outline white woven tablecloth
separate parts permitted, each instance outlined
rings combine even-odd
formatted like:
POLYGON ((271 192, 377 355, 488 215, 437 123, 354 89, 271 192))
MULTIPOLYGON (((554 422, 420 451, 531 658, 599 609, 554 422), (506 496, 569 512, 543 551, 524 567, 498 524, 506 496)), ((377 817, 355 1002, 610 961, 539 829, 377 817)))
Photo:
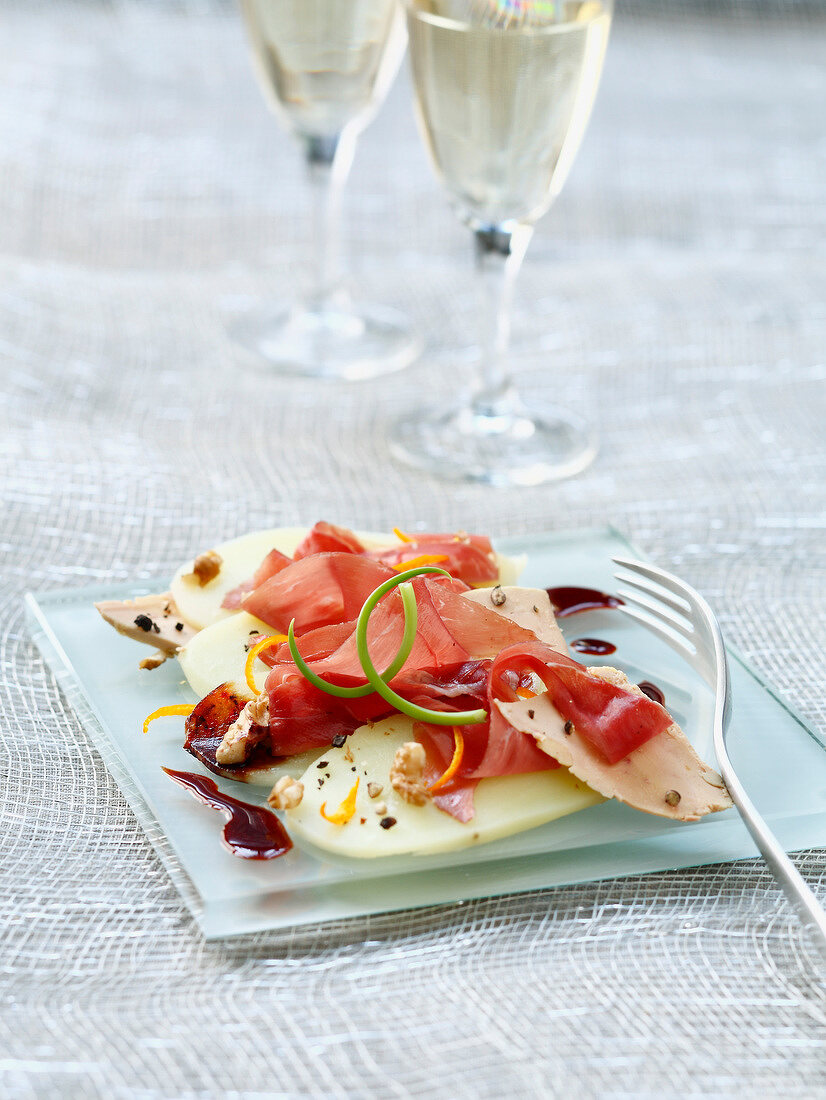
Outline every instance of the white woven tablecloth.
MULTIPOLYGON (((469 363, 475 316, 468 243, 432 177, 415 131, 406 76, 360 145, 349 194, 347 236, 358 292, 407 309, 430 345, 420 364, 380 386, 341 387, 276 380, 254 370, 226 334, 226 323, 261 297, 284 298, 306 256, 306 197, 299 158, 259 100, 235 9, 201 4, 0 3, 0 620, 0 1095, 17 1097, 414 1096, 453 1097, 826 1096, 826 985, 770 875, 754 860, 206 944, 23 628, 22 592, 163 574, 201 547, 258 527, 328 518, 362 527, 469 527, 499 535, 615 523, 656 561, 694 582, 718 609, 727 635, 815 726, 826 725, 826 266, 825 23, 814 6, 786 5, 784 18, 620 9, 593 122, 566 191, 540 227, 520 281, 513 350, 526 392, 588 408, 601 427, 602 454, 586 475, 555 487, 506 493, 415 479, 388 458, 388 423, 425 392, 446 398, 469 363)), ((795 858, 822 897, 826 888, 826 855, 812 851, 795 858)))

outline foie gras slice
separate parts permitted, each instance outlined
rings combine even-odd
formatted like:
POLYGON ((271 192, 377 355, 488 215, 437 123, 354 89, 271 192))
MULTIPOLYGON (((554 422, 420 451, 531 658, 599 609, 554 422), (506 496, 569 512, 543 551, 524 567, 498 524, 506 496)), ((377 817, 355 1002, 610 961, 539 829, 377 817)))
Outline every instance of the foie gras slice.
MULTIPOLYGON (((533 736, 541 749, 556 759, 590 787, 608 798, 614 798, 644 812, 682 821, 695 821, 706 814, 731 808, 732 802, 721 777, 703 762, 676 723, 651 739, 615 764, 610 764, 569 724, 567 734, 565 721, 544 693, 533 698, 510 703, 500 702, 496 704, 509 723, 517 729, 533 736)), ((588 668, 589 672, 619 687, 637 694, 644 694, 619 670, 607 666, 588 668)))
POLYGON ((560 629, 557 624, 550 599, 545 590, 536 588, 524 588, 516 586, 497 586, 461 593, 464 598, 483 606, 535 633, 538 639, 560 653, 568 655, 568 649, 560 629))
POLYGON ((120 601, 111 600, 98 602, 94 605, 103 618, 121 634, 133 640, 145 643, 168 655, 173 655, 198 632, 182 618, 170 593, 148 595, 120 601))

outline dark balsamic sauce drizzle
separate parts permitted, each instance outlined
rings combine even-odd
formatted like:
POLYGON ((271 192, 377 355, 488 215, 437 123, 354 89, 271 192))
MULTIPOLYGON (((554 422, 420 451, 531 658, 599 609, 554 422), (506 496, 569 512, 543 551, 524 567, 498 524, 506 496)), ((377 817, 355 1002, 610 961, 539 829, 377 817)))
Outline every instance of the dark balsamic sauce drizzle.
POLYGON ((616 652, 616 646, 608 641, 595 638, 580 638, 572 640, 569 644, 570 648, 579 653, 600 656, 606 656, 616 652))
POLYGON ((648 681, 641 681, 638 685, 645 695, 660 705, 665 705, 665 696, 662 690, 654 684, 648 681))
POLYGON ((545 589, 555 609, 557 619, 590 610, 621 607, 624 602, 619 598, 591 588, 572 586, 560 586, 545 589))
MULTIPOLYGON (((624 601, 618 597, 590 588, 574 586, 560 586, 546 588, 557 618, 563 618, 590 610, 617 608, 623 605, 624 601)), ((616 652, 616 646, 609 642, 593 638, 580 638, 570 642, 570 648, 579 653, 603 656, 616 652)), ((665 695, 659 687, 650 681, 642 681, 638 685, 645 695, 661 705, 665 706, 665 695)))
POLYGON ((224 843, 234 855, 246 859, 272 859, 283 855, 292 848, 292 842, 280 820, 269 810, 243 802, 221 792, 214 781, 208 777, 194 773, 173 770, 164 767, 163 771, 173 780, 194 795, 197 800, 225 814, 228 819, 223 830, 224 843))

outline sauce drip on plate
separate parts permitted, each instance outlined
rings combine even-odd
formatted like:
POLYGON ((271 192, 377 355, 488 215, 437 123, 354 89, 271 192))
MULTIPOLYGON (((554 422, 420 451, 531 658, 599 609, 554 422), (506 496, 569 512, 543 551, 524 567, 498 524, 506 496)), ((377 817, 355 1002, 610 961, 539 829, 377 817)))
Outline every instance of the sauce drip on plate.
POLYGON ((569 644, 570 648, 578 653, 601 656, 606 656, 616 652, 616 646, 608 641, 595 638, 580 638, 572 640, 569 644))
POLYGON ((223 830, 223 841, 233 854, 245 859, 271 859, 283 855, 292 848, 292 842, 280 820, 269 810, 243 802, 231 796, 223 794, 211 778, 194 773, 173 770, 164 767, 163 771, 173 780, 194 795, 197 800, 225 814, 228 820, 223 830))
POLYGON ((623 605, 623 601, 619 598, 591 588, 572 586, 547 587, 546 591, 555 609, 557 618, 561 618, 586 611, 607 608, 615 608, 623 605))
POLYGON ((643 681, 638 684, 639 689, 646 695, 655 702, 665 706, 665 696, 662 690, 656 685, 648 681, 643 681))

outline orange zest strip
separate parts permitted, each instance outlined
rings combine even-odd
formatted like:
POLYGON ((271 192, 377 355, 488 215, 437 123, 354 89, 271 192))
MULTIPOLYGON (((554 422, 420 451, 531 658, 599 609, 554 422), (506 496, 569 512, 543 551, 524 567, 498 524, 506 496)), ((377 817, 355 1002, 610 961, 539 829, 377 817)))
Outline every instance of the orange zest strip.
POLYGON ((252 671, 255 660, 262 651, 274 645, 279 644, 287 640, 287 636, 282 634, 278 634, 263 639, 250 648, 245 664, 245 676, 246 682, 251 691, 257 696, 259 693, 252 671))
POLYGON ((408 535, 401 531, 398 527, 393 527, 393 534, 401 541, 406 543, 410 543, 415 541, 413 537, 408 535))
POLYGON ((463 757, 464 742, 461 728, 457 727, 453 727, 454 739, 454 751, 452 759, 446 770, 429 788, 431 792, 435 791, 446 785, 454 776, 460 767, 463 757))
POLYGON ((320 806, 320 814, 326 820, 337 825, 345 825, 354 816, 356 807, 356 798, 359 786, 360 779, 358 777, 355 783, 341 804, 336 812, 330 815, 326 814, 326 801, 320 806))
POLYGON ((448 560, 446 555, 440 555, 424 554, 404 561, 392 566, 393 570, 397 572, 403 572, 409 569, 425 565, 437 564, 437 563, 448 560))
POLYGON ((179 704, 162 707, 149 714, 144 721, 143 726, 143 733, 147 734, 150 724, 155 720, 163 717, 174 716, 188 716, 195 709, 195 704, 179 704))

